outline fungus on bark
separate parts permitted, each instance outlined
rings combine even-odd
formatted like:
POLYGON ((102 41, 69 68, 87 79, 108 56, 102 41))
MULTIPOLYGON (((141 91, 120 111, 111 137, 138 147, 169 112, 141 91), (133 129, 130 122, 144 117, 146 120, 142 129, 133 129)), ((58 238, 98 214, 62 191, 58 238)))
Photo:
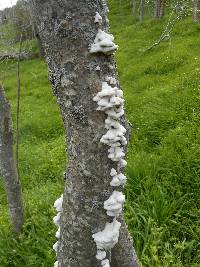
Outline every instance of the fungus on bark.
POLYGON ((118 174, 116 170, 113 168, 111 170, 110 176, 111 174, 112 180, 110 183, 110 185, 114 187, 117 186, 123 186, 126 182, 126 176, 124 174, 120 173, 118 174))
MULTIPOLYGON (((126 166, 126 161, 123 159, 125 155, 123 147, 128 143, 125 137, 126 129, 120 123, 120 119, 124 112, 123 106, 124 102, 122 90, 118 89, 116 85, 117 83, 115 78, 107 76, 102 83, 102 89, 93 99, 93 101, 97 102, 98 106, 96 110, 103 111, 108 115, 105 121, 105 127, 108 131, 101 137, 100 142, 109 146, 108 153, 108 158, 114 162, 118 162, 118 169, 122 168, 126 166)), ((121 224, 115 219, 119 216, 123 209, 123 205, 125 201, 125 197, 122 192, 114 191, 111 195, 104 203, 104 208, 108 216, 114 217, 113 222, 111 223, 106 223, 104 230, 98 232, 91 237, 93 237, 97 247, 97 253, 96 258, 101 260, 101 265, 105 267, 110 267, 109 259, 105 259, 106 255, 105 250, 109 250, 115 246, 118 241, 119 231, 121 224)), ((114 37, 99 30, 94 42, 91 47, 90 53, 94 53, 101 52, 107 55, 109 55, 115 51, 117 46, 113 44, 114 37), (105 44, 109 44, 106 48, 106 54, 105 51, 105 44), (109 53, 107 52, 110 47, 109 53)), ((126 181, 126 177, 122 173, 118 173, 113 167, 110 174, 112 178, 112 180, 109 185, 115 187, 124 185, 126 181)))
MULTIPOLYGON (((58 213, 57 214, 53 219, 54 224, 58 227, 58 229, 55 235, 58 240, 53 246, 53 248, 57 255, 59 247, 60 231, 60 221, 61 215, 63 211, 62 205, 63 203, 63 194, 55 201, 54 206, 55 208, 58 213)), ((58 261, 57 260, 54 264, 54 267, 58 267, 59 265, 58 261)))
POLYGON ((98 12, 96 12, 95 18, 94 22, 100 24, 102 23, 102 18, 98 12))
POLYGON ((113 35, 106 33, 100 29, 99 29, 93 44, 92 44, 90 49, 90 53, 96 53, 101 52, 107 55, 110 55, 117 50, 118 46, 114 44, 114 39, 113 35))
POLYGON ((96 243, 98 251, 99 250, 109 250, 113 248, 118 241, 119 235, 119 230, 122 224, 115 219, 110 223, 106 223, 104 230, 96 233, 92 235, 93 238, 96 243))
POLYGON ((112 194, 109 198, 109 199, 104 202, 104 208, 107 212, 107 216, 108 215, 112 217, 118 217, 122 211, 124 202, 125 202, 125 197, 122 192, 115 191, 114 190, 112 194))

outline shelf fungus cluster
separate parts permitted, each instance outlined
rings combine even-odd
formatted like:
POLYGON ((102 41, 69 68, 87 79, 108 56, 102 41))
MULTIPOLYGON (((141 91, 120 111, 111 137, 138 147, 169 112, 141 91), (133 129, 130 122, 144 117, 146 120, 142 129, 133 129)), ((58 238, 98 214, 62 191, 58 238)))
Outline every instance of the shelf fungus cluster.
MULTIPOLYGON (((59 247, 60 231, 60 222, 61 214, 63 211, 62 205, 63 201, 63 195, 61 195, 61 197, 56 200, 54 204, 54 206, 57 212, 57 214, 53 219, 54 224, 58 227, 58 229, 56 233, 56 235, 55 235, 58 240, 53 246, 54 251, 55 249, 56 254, 57 254, 59 247)), ((54 267, 58 267, 59 265, 57 260, 54 264, 54 267)))
POLYGON ((114 37, 111 35, 106 33, 100 29, 99 29, 93 44, 92 44, 90 49, 90 53, 96 53, 101 52, 107 55, 111 55, 113 52, 117 50, 118 46, 114 44, 114 37))
MULTIPOLYGON (((102 82, 102 88, 93 99, 98 104, 97 110, 104 112, 107 116, 105 124, 106 133, 101 137, 100 142, 108 146, 108 158, 114 163, 116 167, 111 169, 110 174, 111 178, 110 185, 115 188, 109 198, 104 203, 104 209, 106 210, 106 214, 112 218, 112 222, 107 222, 104 229, 92 235, 97 247, 97 251, 96 258, 101 261, 101 266, 109 267, 110 263, 107 257, 106 253, 114 247, 118 241, 121 223, 117 221, 117 217, 121 214, 125 200, 125 197, 122 192, 115 190, 119 187, 122 188, 126 182, 126 176, 120 171, 125 167, 127 163, 124 159, 125 155, 123 147, 128 143, 125 137, 126 130, 121 123, 121 118, 124 114, 124 110, 123 105, 124 105, 123 92, 117 87, 117 83, 115 77, 106 76, 102 82)), ((114 53, 118 47, 118 46, 114 44, 114 40, 113 36, 99 29, 93 44, 91 46, 90 53, 98 53, 100 52, 106 55, 110 55, 114 53)), ((100 13, 98 13, 95 17, 95 24, 100 13)))

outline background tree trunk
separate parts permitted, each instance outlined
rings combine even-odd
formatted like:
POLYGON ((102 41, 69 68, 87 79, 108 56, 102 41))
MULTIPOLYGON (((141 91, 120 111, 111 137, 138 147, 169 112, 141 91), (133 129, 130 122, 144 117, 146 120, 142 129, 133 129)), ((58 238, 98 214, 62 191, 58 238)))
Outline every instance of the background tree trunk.
POLYGON ((137 16, 137 1, 135 0, 132 1, 132 5, 133 17, 136 18, 137 16))
POLYGON ((146 8, 148 17, 149 16, 151 15, 151 9, 150 0, 147 0, 146 3, 146 8))
POLYGON ((196 22, 200 22, 200 0, 193 0, 193 21, 196 22))
POLYGON ((159 19, 163 17, 164 16, 165 6, 165 0, 154 0, 154 17, 155 19, 159 19))
POLYGON ((144 16, 143 11, 144 5, 143 0, 140 0, 139 14, 140 22, 144 21, 143 20, 143 14, 144 16))
MULTIPOLYGON (((115 63, 113 56, 106 56, 102 54, 89 54, 89 45, 93 43, 99 28, 107 32, 108 30, 106 1, 100 0, 59 0, 32 0, 32 10, 38 27, 45 52, 49 70, 49 78, 52 84, 53 92, 56 96, 60 107, 64 123, 67 143, 67 151, 68 165, 66 173, 66 181, 63 204, 63 212, 61 226, 61 235, 58 259, 61 267, 95 267, 100 266, 100 262, 96 260, 96 246, 91 235, 104 229, 105 223, 110 220, 103 208, 104 201, 109 198, 113 190, 110 184, 110 169, 117 166, 108 159, 108 147, 100 143, 101 136, 105 134, 104 123, 106 117, 103 112, 96 111, 97 105, 92 99, 101 89, 102 83, 107 76, 117 77, 115 63), (93 22, 96 11, 102 16, 103 21, 101 26, 93 22)), ((112 256, 111 267, 134 267, 139 266, 132 242, 124 223, 121 217, 122 226, 120 230, 120 237, 119 242, 112 251, 112 256)))
POLYGON ((12 121, 10 111, 10 106, 4 95, 3 87, 0 84, 0 166, 3 178, 4 185, 7 196, 10 214, 12 221, 14 230, 18 233, 21 231, 24 222, 23 209, 22 196, 21 187, 16 166, 16 162, 14 157, 13 144, 13 138, 12 121))
POLYGON ((160 0, 160 7, 159 14, 159 18, 162 18, 164 16, 165 12, 165 0, 160 0))
POLYGON ((154 0, 154 17, 155 19, 159 19, 160 15, 160 0, 154 0))

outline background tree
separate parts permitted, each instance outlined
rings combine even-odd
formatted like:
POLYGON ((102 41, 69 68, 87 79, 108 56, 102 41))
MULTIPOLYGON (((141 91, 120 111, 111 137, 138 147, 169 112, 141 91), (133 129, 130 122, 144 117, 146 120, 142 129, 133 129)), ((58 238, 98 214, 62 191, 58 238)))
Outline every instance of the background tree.
POLYGON ((132 0, 132 5, 133 17, 136 18, 137 12, 137 1, 136 0, 132 0))
POLYGON ((14 230, 18 233, 21 231, 23 225, 24 219, 23 211, 22 194, 15 157, 14 158, 13 143, 13 138, 12 121, 10 111, 10 107, 9 102, 5 99, 4 91, 2 85, 0 85, 0 166, 3 178, 4 185, 7 195, 8 203, 10 214, 12 221, 14 230))
POLYGON ((159 11, 160 9, 159 2, 160 4, 159 0, 154 0, 154 18, 157 19, 159 18, 159 11))
MULTIPOLYGON (((91 235, 104 229, 105 224, 109 219, 103 208, 104 201, 110 196, 113 190, 110 185, 110 173, 113 163, 108 159, 106 146, 100 144, 99 140, 105 132, 104 126, 105 114, 96 110, 96 105, 92 99, 101 89, 102 83, 108 75, 117 78, 116 68, 113 56, 101 54, 89 54, 89 47, 93 42, 100 26, 94 23, 94 17, 97 11, 101 14, 102 20, 101 30, 108 32, 107 6, 105 1, 94 0, 82 0, 78 1, 70 0, 60 1, 50 0, 46 1, 40 0, 32 0, 32 9, 44 48, 49 69, 49 76, 53 89, 53 93, 57 97, 64 123, 67 143, 67 151, 68 165, 66 173, 66 181, 63 204, 63 214, 61 220, 61 237, 58 255, 60 266, 67 266, 74 267, 81 266, 88 267, 101 265, 95 258, 96 246, 91 235)), ((133 246, 122 216, 119 243, 112 249, 111 258, 111 267, 118 267, 139 266, 133 246)), ((124 124, 128 124, 123 119, 124 124)))
POLYGON ((140 22, 144 21, 143 20, 144 12, 144 4, 143 0, 140 0, 139 13, 140 22))
POLYGON ((200 1, 198 0, 193 0, 193 21, 196 22, 200 22, 200 1))
POLYGON ((21 35, 22 33, 22 39, 25 40, 32 40, 30 39, 34 38, 34 34, 32 24, 28 3, 28 1, 24 0, 18 0, 18 1, 14 7, 12 7, 13 15, 12 22, 14 27, 16 39, 18 42, 21 35))
POLYGON ((165 6, 165 0, 154 0, 154 17, 155 19, 159 19, 163 17, 164 16, 165 6))
POLYGON ((162 18, 164 16, 165 12, 165 0, 160 0, 160 8, 159 17, 162 18))
MULTIPOLYGON (((10 26, 11 27, 8 27, 10 31, 9 35, 10 37, 7 45, 13 45, 19 42, 22 35, 22 41, 28 41, 32 40, 36 38, 38 43, 39 52, 38 54, 38 52, 33 55, 28 53, 31 49, 28 45, 32 42, 24 42, 24 49, 25 49, 24 53, 21 53, 21 58, 35 57, 39 55, 44 58, 44 52, 38 32, 38 30, 31 15, 30 9, 29 0, 18 0, 16 4, 10 8, 7 8, 0 12, 0 24, 6 24, 10 26)), ((16 59, 17 57, 16 53, 9 53, 2 55, 0 52, 1 59, 5 57, 6 58, 11 58, 16 59)), ((3 35, 2 38, 0 39, 3 39, 3 35)))

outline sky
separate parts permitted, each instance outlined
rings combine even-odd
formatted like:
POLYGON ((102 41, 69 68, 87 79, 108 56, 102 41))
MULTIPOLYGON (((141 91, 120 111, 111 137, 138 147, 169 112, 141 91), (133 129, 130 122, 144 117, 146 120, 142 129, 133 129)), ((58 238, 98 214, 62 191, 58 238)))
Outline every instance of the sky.
POLYGON ((18 1, 16 0, 0 0, 0 10, 2 10, 7 7, 11 7, 13 5, 18 1))

